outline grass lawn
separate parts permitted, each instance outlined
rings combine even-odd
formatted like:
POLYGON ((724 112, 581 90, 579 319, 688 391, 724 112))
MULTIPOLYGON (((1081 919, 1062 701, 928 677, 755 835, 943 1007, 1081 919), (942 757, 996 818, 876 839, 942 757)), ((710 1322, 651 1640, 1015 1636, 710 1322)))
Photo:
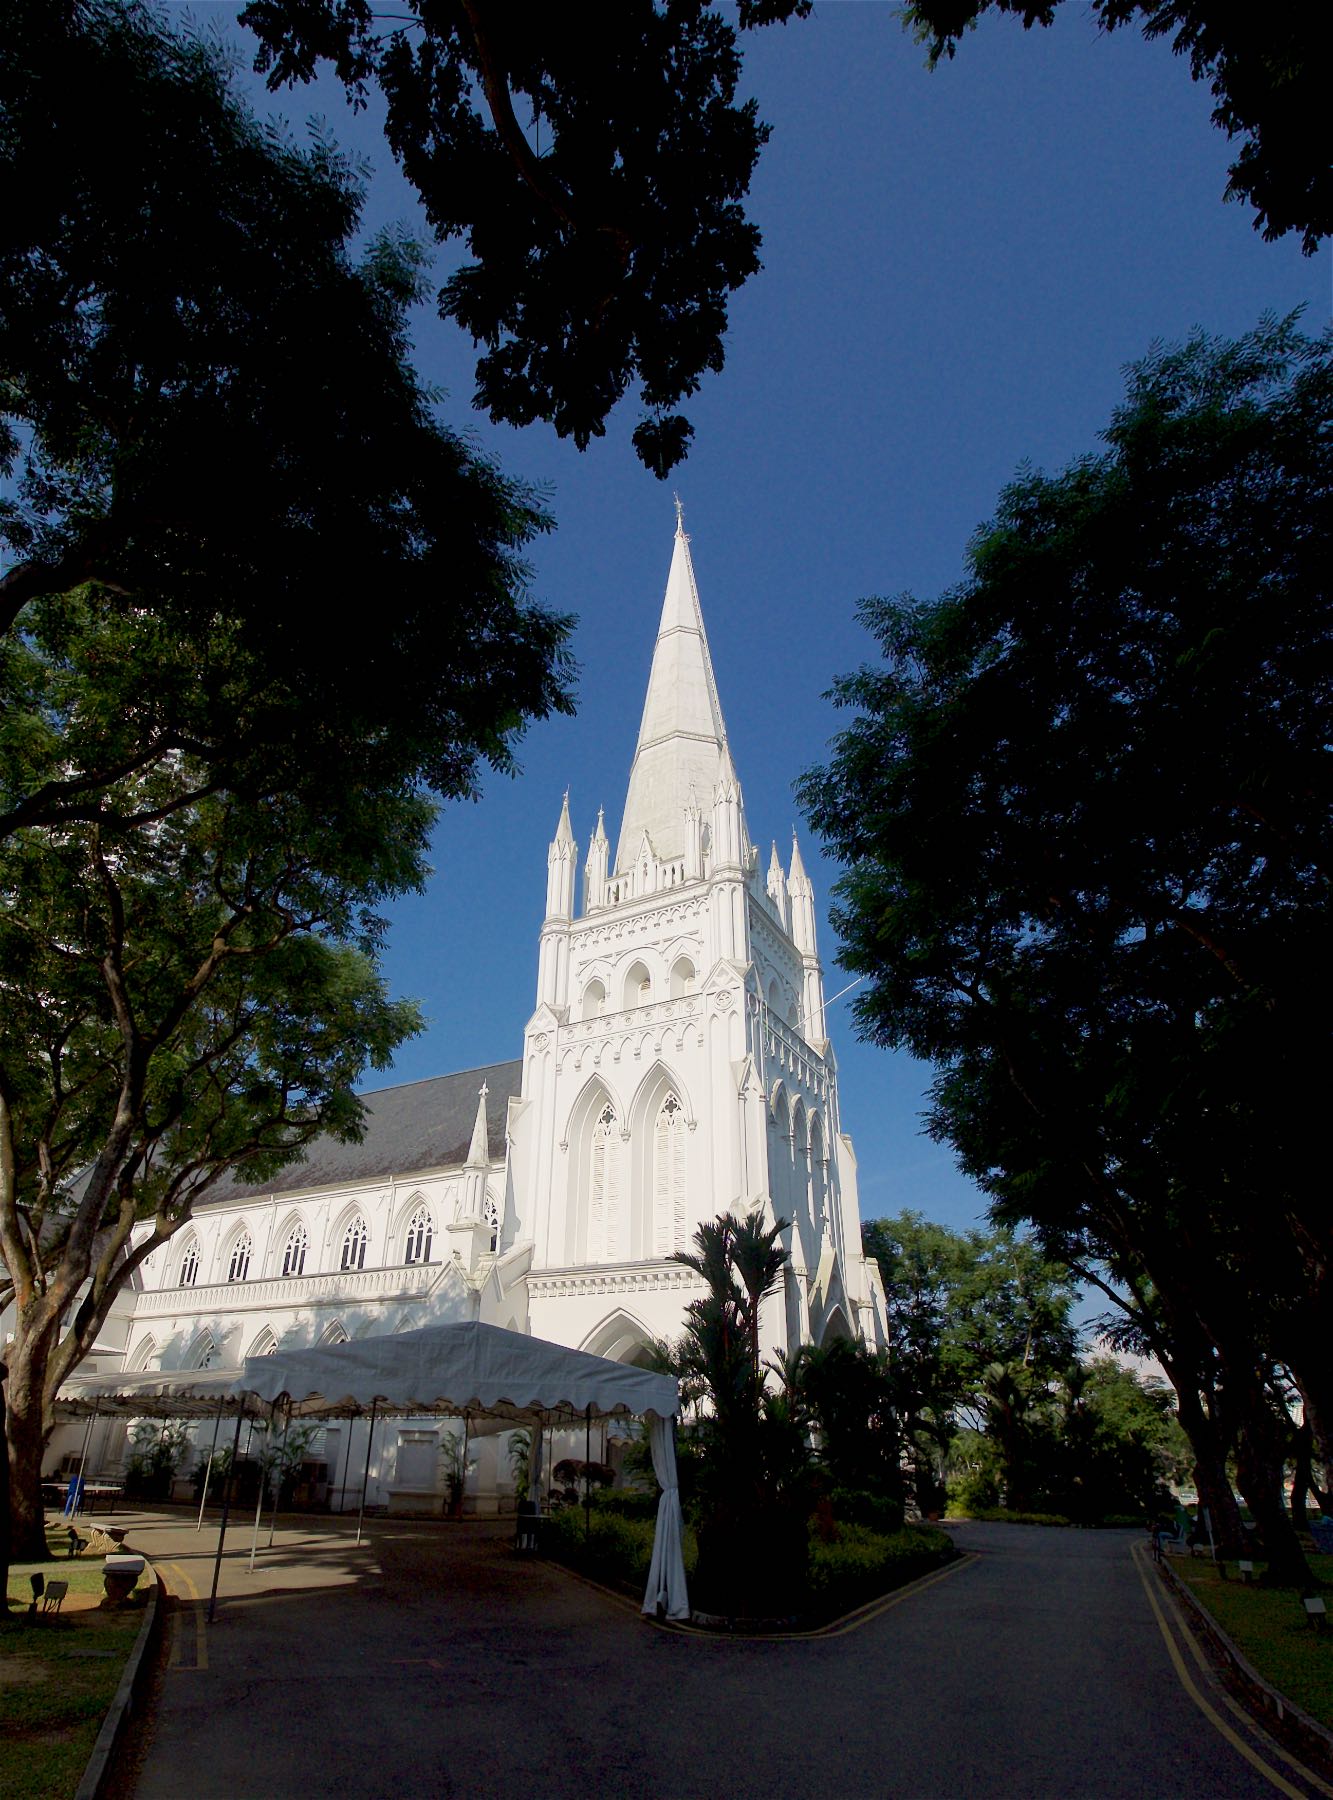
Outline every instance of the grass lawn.
MULTIPOLYGON (((1333 1728, 1333 1627, 1317 1633, 1308 1622, 1296 1591, 1242 1585, 1236 1563, 1227 1563, 1225 1581, 1210 1561, 1172 1556, 1169 1566, 1204 1604, 1258 1672, 1291 1701, 1327 1727, 1333 1728)), ((1310 1556, 1309 1564, 1320 1584, 1333 1621, 1333 1556, 1310 1556)), ((1266 1565, 1256 1561, 1256 1574, 1266 1565)))
POLYGON ((99 1610, 103 1593, 101 1556, 70 1560, 64 1554, 64 1530, 47 1533, 53 1555, 45 1562, 15 1564, 9 1577, 10 1621, 0 1627, 0 1736, 4 1800, 63 1800, 76 1790, 142 1622, 148 1586, 147 1571, 130 1607, 113 1613, 99 1610), (25 1616, 31 1593, 29 1577, 34 1572, 70 1583, 61 1612, 32 1623, 25 1616))

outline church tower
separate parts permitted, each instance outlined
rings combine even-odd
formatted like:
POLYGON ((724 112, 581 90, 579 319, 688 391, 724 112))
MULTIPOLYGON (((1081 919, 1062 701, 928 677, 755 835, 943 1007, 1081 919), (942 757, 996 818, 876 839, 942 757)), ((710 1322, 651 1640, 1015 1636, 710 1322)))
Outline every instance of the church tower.
POLYGON ((791 1260, 786 1289, 766 1318, 766 1352, 842 1334, 881 1338, 883 1303, 876 1273, 861 1254, 854 1154, 840 1120, 835 1058, 827 1039, 812 887, 794 839, 787 871, 773 848, 766 872, 751 838, 713 670, 687 536, 678 511, 671 563, 614 859, 600 810, 584 867, 582 911, 575 913, 576 845, 566 797, 549 851, 535 1010, 525 1032, 522 1096, 509 1104, 508 1192, 499 1255, 526 1287, 528 1328, 537 1335, 624 1359, 650 1338, 678 1336, 685 1304, 702 1289, 693 1273, 670 1260, 702 1222, 724 1211, 785 1219, 791 1260))

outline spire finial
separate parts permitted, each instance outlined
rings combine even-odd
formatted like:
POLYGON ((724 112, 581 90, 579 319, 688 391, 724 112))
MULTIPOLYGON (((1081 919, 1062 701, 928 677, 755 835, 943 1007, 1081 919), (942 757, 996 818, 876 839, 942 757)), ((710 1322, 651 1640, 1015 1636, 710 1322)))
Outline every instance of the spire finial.
POLYGON ((685 537, 683 525, 683 504, 678 493, 674 493, 673 497, 676 514, 676 536, 685 537))

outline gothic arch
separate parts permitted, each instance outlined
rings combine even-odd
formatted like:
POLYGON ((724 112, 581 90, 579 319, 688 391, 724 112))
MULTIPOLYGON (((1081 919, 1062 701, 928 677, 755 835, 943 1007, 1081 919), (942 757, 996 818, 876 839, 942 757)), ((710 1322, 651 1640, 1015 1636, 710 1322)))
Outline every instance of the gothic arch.
POLYGON ((586 984, 583 989, 580 1012, 581 1019, 586 1021, 601 1017, 606 1010, 607 992, 605 982, 598 976, 593 976, 586 984))
POLYGON ((653 1335, 642 1323, 622 1308, 617 1308, 597 1325, 587 1336, 579 1347, 586 1352, 606 1357, 610 1360, 627 1364, 636 1363, 654 1341, 653 1335))
POLYGON ((204 1370, 214 1366, 221 1362, 221 1348, 210 1328, 205 1327, 196 1336, 192 1342, 185 1358, 184 1367, 190 1370, 204 1370))
POLYGON ((634 1260, 668 1256, 678 1249, 687 1248, 690 1220, 688 1176, 690 1129, 694 1116, 687 1093, 678 1075, 659 1061, 645 1074, 629 1111, 631 1164, 629 1256, 634 1260))
POLYGON ((278 1347, 278 1339, 271 1327, 265 1326, 257 1336, 246 1353, 246 1359, 276 1354, 278 1347))
POLYGON ((824 1320, 819 1340, 821 1345, 840 1339, 850 1340, 854 1335, 848 1323, 842 1304, 838 1303, 833 1306, 824 1320))
POLYGON ((821 1228, 827 1210, 828 1188, 828 1158, 823 1127, 818 1113, 812 1110, 809 1116, 809 1151, 808 1166, 812 1217, 817 1229, 821 1228))
POLYGON ((303 1275, 310 1258, 310 1240, 308 1228, 299 1211, 291 1210, 273 1239, 276 1246, 274 1273, 283 1278, 293 1278, 303 1275))
POLYGON ((358 1199, 347 1204, 337 1216, 329 1234, 328 1242, 330 1254, 326 1266, 338 1272, 355 1272, 365 1267, 369 1253, 369 1227, 364 1204, 358 1199), (360 1248, 353 1242, 354 1228, 359 1221, 362 1228, 360 1248))
POLYGON ((201 1252, 197 1233, 193 1228, 184 1232, 178 1252, 178 1259, 175 1266, 176 1286, 196 1286, 201 1262, 201 1252))
POLYGON ((679 954, 673 961, 670 972, 670 996, 677 999, 693 994, 697 989, 698 977, 696 966, 691 956, 687 954, 679 954))
POLYGON ((433 1210, 423 1198, 409 1215, 402 1239, 403 1260, 405 1265, 430 1263, 436 1234, 433 1210))
POLYGON ((247 1221, 243 1220, 235 1225, 224 1241, 219 1276, 221 1281, 228 1283, 239 1283, 250 1279, 254 1250, 254 1237, 247 1221))
POLYGON ((158 1348, 155 1337, 151 1334, 140 1343, 129 1366, 133 1372, 147 1372, 158 1355, 158 1348))
POLYGON ((569 1147, 569 1177, 566 1232, 566 1258, 571 1264, 612 1261, 621 1258, 626 1209, 626 1121, 623 1109, 601 1076, 592 1076, 571 1109, 566 1141, 569 1147))
POLYGON ((622 1010, 629 1011, 637 1007, 650 1004, 654 996, 655 985, 647 961, 637 956, 624 975, 622 986, 622 1010))
POLYGON ((318 1343, 319 1347, 326 1347, 344 1343, 350 1341, 348 1333, 340 1319, 335 1319, 326 1326, 320 1336, 318 1343))

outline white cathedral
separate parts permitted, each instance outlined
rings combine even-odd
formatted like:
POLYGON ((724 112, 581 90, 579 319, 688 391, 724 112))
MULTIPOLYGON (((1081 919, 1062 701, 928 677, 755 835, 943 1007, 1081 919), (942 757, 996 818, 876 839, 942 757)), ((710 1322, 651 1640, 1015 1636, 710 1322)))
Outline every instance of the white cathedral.
MULTIPOLYGON (((861 1252, 855 1157, 840 1116, 836 1062, 827 1034, 813 890, 795 841, 786 871, 774 850, 766 875, 751 841, 719 701, 686 534, 679 522, 615 855, 599 812, 577 894, 579 853, 566 801, 549 848, 534 1009, 517 1060, 368 1093, 366 1131, 359 1145, 324 1139, 261 1188, 235 1184, 214 1191, 180 1232, 145 1261, 91 1359, 96 1373, 231 1366, 286 1344, 329 1343, 471 1317, 621 1360, 634 1360, 652 1339, 674 1339, 702 1282, 671 1255, 689 1247, 697 1225, 726 1210, 788 1220, 786 1283, 765 1318, 767 1352, 846 1335, 884 1343, 884 1298, 877 1271, 861 1252)), ((442 1492, 439 1420, 381 1422, 370 1460, 369 1504, 431 1504, 442 1492)), ((366 1438, 331 1426, 321 1449, 331 1505, 356 1445, 355 1506, 366 1438)), ((502 1458, 483 1441, 472 1487, 483 1511, 507 1485, 502 1458)), ((88 1451, 91 1477, 123 1457, 124 1429, 105 1420, 88 1451)), ((66 1427, 47 1458, 72 1448, 66 1427)))

